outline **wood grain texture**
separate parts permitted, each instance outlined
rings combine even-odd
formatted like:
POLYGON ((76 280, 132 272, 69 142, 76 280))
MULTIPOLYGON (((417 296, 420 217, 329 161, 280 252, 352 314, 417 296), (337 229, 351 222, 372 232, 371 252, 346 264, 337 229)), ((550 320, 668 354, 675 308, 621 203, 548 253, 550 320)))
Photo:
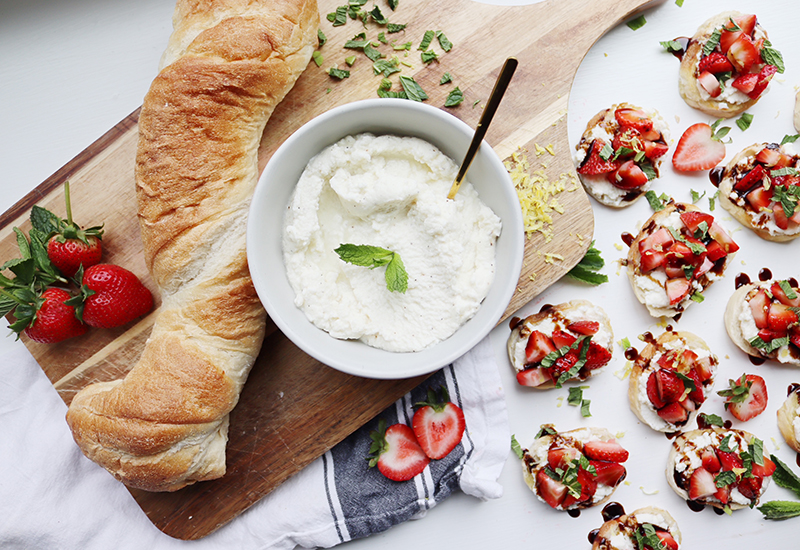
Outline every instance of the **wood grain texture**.
MULTIPOLYGON (((505 58, 516 56, 520 65, 486 137, 501 158, 506 158, 519 148, 525 148, 535 168, 546 159, 548 177, 556 180, 561 173, 574 173, 565 117, 570 87, 580 62, 593 43, 608 29, 652 1, 590 2, 586 0, 552 0, 530 6, 496 7, 463 0, 443 0, 435 4, 418 0, 402 0, 396 12, 381 6, 392 22, 409 24, 405 33, 388 36, 400 42, 412 41, 415 48, 425 30, 441 29, 456 46, 431 66, 422 66, 416 50, 410 52, 402 74, 413 75, 429 95, 428 104, 442 106, 451 86, 439 86, 440 75, 449 71, 466 98, 460 107, 447 110, 474 127, 505 58), (536 145, 552 145, 553 155, 535 156, 536 145)), ((423 378, 389 381, 369 380, 342 374, 311 359, 289 342, 273 325, 232 417, 227 455, 228 473, 219 480, 201 483, 174 493, 130 492, 154 524, 168 535, 183 539, 199 539, 225 524, 417 385, 423 378)), ((106 261, 123 265, 138 275, 152 291, 155 287, 144 265, 135 204, 133 171, 137 134, 138 110, 121 122, 0 217, 0 259, 18 256, 12 226, 28 229, 27 215, 34 203, 63 215, 63 181, 70 179, 74 218, 87 225, 105 222, 106 261)), ((356 100, 375 97, 380 78, 373 75, 370 62, 360 54, 349 79, 335 82, 325 71, 332 66, 344 67, 344 58, 355 53, 340 46, 364 28, 357 22, 334 28, 323 17, 337 7, 335 0, 320 1, 327 44, 320 49, 326 59, 320 69, 312 63, 268 123, 258 157, 262 168, 279 145, 305 122, 335 106, 356 100)), ((76 391, 92 382, 120 378, 133 366, 152 327, 152 315, 115 330, 94 330, 81 339, 50 346, 24 341, 66 403, 70 402, 76 391)), ((592 238, 594 221, 589 200, 581 188, 558 195, 565 212, 553 219, 554 238, 548 243, 537 233, 526 242, 526 258, 517 292, 505 313, 506 318, 565 274, 582 258, 592 238), (544 253, 559 254, 564 260, 547 263, 544 253)), ((367 29, 373 39, 378 31, 367 29)))

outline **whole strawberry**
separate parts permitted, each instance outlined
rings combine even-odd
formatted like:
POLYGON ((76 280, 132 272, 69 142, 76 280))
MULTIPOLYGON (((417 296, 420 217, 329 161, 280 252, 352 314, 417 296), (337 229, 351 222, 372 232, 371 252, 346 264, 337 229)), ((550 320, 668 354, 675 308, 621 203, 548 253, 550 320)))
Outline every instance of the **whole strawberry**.
POLYGON ((65 182, 65 195, 67 218, 62 219, 43 208, 36 206, 31 213, 31 220, 33 227, 50 237, 47 243, 47 254, 52 264, 63 274, 68 277, 73 277, 82 265, 85 269, 100 262, 102 255, 101 237, 103 232, 101 225, 84 229, 73 222, 71 208, 69 182, 65 182))
POLYGON ((100 328, 112 328, 120 326, 146 314, 152 309, 153 301, 151 293, 132 272, 119 266, 110 264, 97 264, 84 271, 82 278, 82 305, 78 306, 78 314, 87 325, 100 328))
MULTIPOLYGON (((35 310, 32 317, 25 319, 19 319, 15 324, 19 329, 21 324, 25 324, 24 332, 31 340, 41 343, 56 343, 77 336, 84 335, 88 331, 88 326, 79 321, 72 306, 64 304, 72 297, 66 290, 60 288, 52 287, 45 290, 32 306, 35 310)), ((23 307, 17 307, 17 314, 21 313, 23 307)))

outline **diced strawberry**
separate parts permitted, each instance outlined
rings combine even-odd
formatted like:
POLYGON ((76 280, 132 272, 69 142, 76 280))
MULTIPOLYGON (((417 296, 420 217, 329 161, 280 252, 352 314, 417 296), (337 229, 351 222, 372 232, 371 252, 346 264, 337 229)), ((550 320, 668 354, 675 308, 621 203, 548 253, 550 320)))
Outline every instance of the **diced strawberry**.
POLYGON ((689 496, 691 500, 706 498, 715 494, 717 489, 713 475, 702 467, 695 469, 690 479, 689 496))
POLYGON ((667 260, 665 266, 665 271, 668 278, 678 278, 685 277, 686 273, 683 268, 683 263, 680 259, 676 259, 673 254, 671 258, 670 255, 674 253, 668 253, 667 260))
POLYGON ((516 377, 518 383, 523 386, 530 387, 537 387, 551 380, 549 369, 541 367, 533 367, 517 372, 516 377))
MULTIPOLYGON (((732 18, 736 26, 743 32, 748 35, 752 35, 754 29, 756 24, 756 15, 752 14, 743 14, 736 17, 732 18)), ((731 30, 736 28, 729 23, 725 27, 726 30, 731 30)))
POLYGON ((730 47, 738 38, 744 34, 742 31, 734 31, 722 30, 720 37, 719 45, 722 53, 727 53, 730 47))
POLYGON ((670 306, 678 303, 686 297, 691 292, 691 283, 685 278, 674 278, 672 279, 668 279, 665 284, 665 287, 670 306))
POLYGON ((677 541, 674 538, 668 531, 655 527, 655 533, 657 537, 658 537, 662 547, 666 550, 678 550, 679 546, 677 541))
POLYGON ((549 505, 553 508, 559 508, 567 494, 567 487, 560 482, 555 480, 548 476, 544 469, 540 469, 536 475, 536 487, 538 495, 549 505))
POLYGON ((722 227, 715 221, 709 229, 709 236, 719 243, 728 254, 731 254, 739 250, 739 247, 722 227))
POLYGON ((661 157, 667 152, 669 148, 667 144, 661 141, 657 141, 645 140, 644 145, 645 149, 645 156, 649 159, 653 160, 661 157))
POLYGON ((600 368, 608 363, 612 356, 611 352, 602 346, 594 342, 590 342, 586 358, 585 368, 592 370, 600 368))
POLYGON ((762 186, 757 186, 747 194, 745 198, 755 212, 759 212, 763 209, 771 209, 770 206, 772 198, 772 191, 767 189, 762 186))
MULTIPOLYGON (((773 168, 777 169, 785 167, 792 166, 794 162, 794 157, 783 153, 779 151, 778 154, 778 159, 773 168)), ((783 179, 775 179, 779 184, 783 179)))
POLYGON ((687 128, 681 137, 676 147, 672 161, 675 169, 681 171, 699 171, 714 168, 725 156, 725 145, 720 141, 712 138, 713 132, 712 127, 705 123, 697 123, 687 128))
POLYGON ((535 364, 540 363, 545 356, 554 351, 556 351, 556 348, 550 338, 540 331, 535 330, 531 332, 526 345, 526 360, 527 364, 535 364))
POLYGON ((639 248, 640 254, 647 250, 665 251, 675 242, 669 230, 661 226, 660 228, 640 241, 639 244, 639 248))
POLYGON ((767 328, 767 315, 770 302, 764 290, 760 289, 757 292, 748 302, 751 311, 757 328, 762 329, 767 328))
POLYGON ((677 403, 688 412, 686 413, 691 413, 697 410, 698 407, 696 403, 687 397, 685 397, 677 403))
POLYGON ((589 460, 590 464, 595 467, 596 473, 596 477, 595 479, 598 484, 613 487, 617 486, 626 476, 626 468, 621 464, 614 462, 608 462, 589 460))
POLYGON ((678 402, 674 402, 665 406, 657 411, 658 416, 667 422, 676 425, 686 422, 688 418, 688 411, 678 402))
POLYGON ((662 140, 663 134, 654 128, 644 131, 640 132, 643 139, 650 141, 657 141, 662 140))
POLYGON ((780 229, 784 230, 788 229, 789 225, 789 220, 781 203, 775 203, 772 208, 775 223, 780 229))
POLYGON ((621 128, 614 136, 612 143, 612 147, 616 151, 623 147, 630 150, 630 153, 626 152, 619 155, 617 158, 626 159, 635 155, 638 151, 642 151, 644 147, 640 132, 634 128, 621 128))
POLYGON ((557 359, 554 364, 550 368, 550 374, 553 380, 556 381, 565 373, 569 371, 577 362, 579 358, 575 350, 571 350, 567 354, 557 359))
POLYGON ((694 370, 697 372, 698 376, 703 383, 711 379, 714 375, 714 366, 712 358, 709 356, 707 356, 697 360, 694 364, 694 370))
POLYGON ((597 333, 600 327, 599 322, 595 321, 585 320, 581 320, 570 323, 567 327, 569 331, 575 332, 582 335, 593 335, 597 333))
POLYGON ((789 219, 790 222, 796 224, 800 225, 800 208, 796 208, 794 213, 789 219))
POLYGON ((564 331, 558 329, 553 331, 552 335, 552 339, 553 343, 557 349, 561 349, 565 346, 570 346, 576 341, 576 337, 564 331))
POLYGON ((757 477, 752 477, 750 478, 742 478, 739 482, 737 486, 738 491, 746 498, 752 501, 754 501, 760 497, 762 485, 763 483, 761 478, 757 477))
POLYGON ((699 211, 685 211, 680 214, 680 218, 683 223, 690 231, 693 235, 697 230, 702 222, 706 222, 706 227, 710 227, 714 220, 712 215, 699 211))
POLYGON ((548 450, 548 463, 553 470, 560 468, 564 469, 572 462, 576 460, 581 456, 581 452, 577 449, 573 447, 555 447, 548 450))
POLYGON ((736 71, 740 73, 748 73, 755 63, 760 62, 760 56, 751 38, 747 34, 742 34, 729 46, 726 54, 736 71))
POLYGON ((764 147, 756 154, 755 159, 766 166, 769 167, 775 166, 781 159, 781 153, 777 149, 773 149, 768 147, 764 147))
POLYGON ((716 453, 714 449, 710 447, 705 447, 701 452, 702 467, 711 473, 715 473, 719 472, 721 468, 721 464, 719 458, 716 453))
POLYGON ((748 97, 754 99, 759 97, 766 88, 777 71, 777 67, 768 64, 763 67, 762 68, 758 75, 758 80, 752 91, 748 93, 748 97))
POLYGON ((585 175, 597 175, 612 172, 617 169, 620 163, 618 161, 604 160, 599 154, 605 145, 602 140, 596 139, 591 144, 587 154, 584 160, 577 170, 578 173, 585 175))
POLYGON ((763 465, 760 465, 754 462, 752 466, 752 474, 757 477, 762 478, 769 477, 774 473, 776 469, 776 465, 768 456, 764 455, 763 458, 763 465))
POLYGON ((736 77, 731 84, 732 87, 746 94, 751 93, 757 84, 759 79, 758 73, 746 73, 736 77))
POLYGON ((700 265, 693 273, 693 278, 697 279, 699 278, 711 270, 714 266, 714 262, 705 256, 702 263, 700 265))
POLYGON ((585 443, 583 451, 587 458, 594 460, 598 460, 608 462, 624 462, 628 459, 629 455, 628 451, 623 448, 615 439, 605 441, 599 440, 592 440, 585 443))
POLYGON ((651 403, 655 409, 662 409, 666 404, 661 398, 658 389, 658 375, 656 371, 653 371, 648 377, 646 385, 647 395, 651 403))
POLYGON ((712 98, 717 97, 721 94, 722 90, 720 83, 712 73, 706 71, 704 72, 700 72, 697 76, 697 80, 700 85, 712 98))
POLYGON ((616 171, 608 173, 607 178, 610 183, 619 188, 627 190, 638 188, 647 183, 648 177, 641 168, 632 158, 622 163, 616 171))
POLYGON ((717 52, 713 52, 699 60, 698 73, 707 72, 713 74, 711 75, 732 71, 733 67, 731 63, 724 54, 717 52))
POLYGON ((646 132, 653 128, 653 121, 645 112, 639 109, 627 108, 618 108, 615 112, 615 118, 622 128, 633 128, 641 133, 646 132))
POLYGON ((766 328, 764 329, 760 329, 757 334, 759 338, 760 338, 765 342, 771 342, 772 340, 786 336, 785 332, 777 332, 766 328))
POLYGON ((730 499, 731 489, 731 485, 725 485, 718 488, 714 495, 715 498, 719 500, 723 504, 727 504, 730 499))
POLYGON ((776 281, 771 286, 770 290, 774 297, 782 304, 793 307, 800 307, 800 289, 793 289, 795 298, 794 299, 790 299, 779 283, 776 281))
POLYGON ((596 492, 598 484, 594 475, 580 467, 577 474, 577 480, 581 488, 580 496, 576 497, 568 493, 563 502, 562 507, 567 508, 577 503, 590 501, 596 492))
MULTIPOLYGON (((737 380, 730 380, 730 389, 719 392, 722 396, 726 397, 726 401, 725 406, 734 417, 741 421, 747 421, 762 413, 766 408, 768 400, 767 387, 763 378, 757 375, 749 374, 737 380), (748 390, 744 395, 744 399, 734 391, 746 385, 749 386, 748 390)), ((720 458, 725 468, 725 462, 721 453, 720 458)))
POLYGON ((695 383, 695 389, 691 390, 688 395, 688 399, 694 402, 699 406, 704 402, 706 398, 703 387, 702 382, 698 374, 695 370, 691 370, 685 375, 689 378, 695 383))
POLYGON ((641 254, 641 262, 640 269, 642 273, 648 273, 664 264, 666 255, 664 252, 653 250, 647 250, 641 254))
POLYGON ((767 175, 763 165, 758 164, 734 184, 733 188, 741 194, 744 194, 758 184, 761 184, 765 176, 767 175))
POLYGON ((798 314, 788 306, 782 303, 774 302, 769 307, 767 315, 767 326, 770 330, 781 333, 787 333, 789 326, 798 322, 798 314))
POLYGON ((789 334, 790 343, 799 348, 800 348, 800 327, 793 327, 790 331, 790 336, 789 334))
POLYGON ((674 371, 663 369, 656 371, 657 377, 657 382, 658 394, 661 401, 665 403, 669 403, 676 402, 683 395, 685 388, 682 381, 674 371))
POLYGON ((661 355, 656 362, 661 368, 675 371, 677 368, 678 358, 674 350, 668 350, 661 355))
POLYGON ((710 261, 715 262, 721 258, 727 256, 726 250, 717 242, 713 240, 706 245, 707 251, 706 256, 710 261))

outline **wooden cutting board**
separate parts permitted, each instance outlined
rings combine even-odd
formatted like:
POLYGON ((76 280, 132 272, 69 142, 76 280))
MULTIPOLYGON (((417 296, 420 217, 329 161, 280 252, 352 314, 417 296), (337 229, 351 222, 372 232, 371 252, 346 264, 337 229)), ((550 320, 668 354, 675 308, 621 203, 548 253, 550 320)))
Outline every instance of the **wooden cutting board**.
MULTIPOLYGON (((399 43, 413 41, 413 48, 404 60, 402 75, 413 75, 429 96, 428 103, 440 107, 455 84, 465 93, 462 105, 447 110, 474 127, 504 59, 516 56, 520 65, 486 138, 502 159, 524 147, 534 170, 542 169, 550 181, 574 172, 567 135, 566 114, 571 83, 584 54, 605 31, 649 3, 645 0, 554 0, 521 7, 496 7, 465 0, 402 0, 394 13, 381 2, 381 8, 391 22, 408 24, 405 32, 387 36, 399 43), (441 60, 425 67, 416 48, 426 30, 442 30, 455 46, 446 54, 434 43, 441 60), (453 74, 453 84, 439 85, 442 73, 453 74)), ((199 539, 225 524, 418 384, 423 378, 388 381, 369 380, 342 374, 307 357, 271 324, 262 352, 231 417, 226 476, 218 480, 200 483, 171 494, 130 491, 152 522, 167 535, 183 539, 199 539)), ((30 228, 26 217, 35 203, 64 216, 63 181, 70 179, 74 218, 87 226, 105 222, 105 260, 132 269, 152 290, 156 289, 145 268, 135 210, 133 169, 137 135, 138 111, 130 115, 0 217, 0 261, 19 256, 11 227, 30 228)), ((334 28, 324 17, 339 5, 333 0, 321 0, 322 28, 329 41, 320 49, 325 59, 320 69, 313 61, 271 119, 261 145, 259 158, 262 169, 275 149, 303 123, 337 105, 375 96, 381 78, 373 75, 370 62, 361 54, 340 46, 365 28, 355 20, 334 28), (325 72, 331 66, 345 67, 344 58, 355 53, 358 57, 350 78, 337 82, 325 72)), ((153 324, 155 314, 116 330, 94 330, 84 337, 49 347, 23 339, 67 405, 78 390, 93 382, 121 378, 136 361, 153 324)), ((517 290, 504 319, 552 284, 579 261, 591 242, 594 222, 590 203, 581 188, 571 185, 557 197, 565 212, 554 215, 552 241, 535 232, 526 244, 526 258, 517 290)), ((379 29, 371 23, 366 30, 370 39, 376 39, 379 29)), ((393 56, 387 45, 377 48, 393 56)))

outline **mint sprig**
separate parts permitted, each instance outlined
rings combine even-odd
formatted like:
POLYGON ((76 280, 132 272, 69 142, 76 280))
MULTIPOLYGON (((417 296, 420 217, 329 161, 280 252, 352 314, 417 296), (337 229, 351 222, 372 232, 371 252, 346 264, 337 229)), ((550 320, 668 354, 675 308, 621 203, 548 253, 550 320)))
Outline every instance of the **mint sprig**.
POLYGON ((408 276, 401 258, 398 253, 379 247, 368 245, 358 245, 346 243, 339 246, 335 251, 344 262, 373 269, 382 266, 386 266, 385 277, 387 289, 392 292, 405 293, 408 287, 408 276))

